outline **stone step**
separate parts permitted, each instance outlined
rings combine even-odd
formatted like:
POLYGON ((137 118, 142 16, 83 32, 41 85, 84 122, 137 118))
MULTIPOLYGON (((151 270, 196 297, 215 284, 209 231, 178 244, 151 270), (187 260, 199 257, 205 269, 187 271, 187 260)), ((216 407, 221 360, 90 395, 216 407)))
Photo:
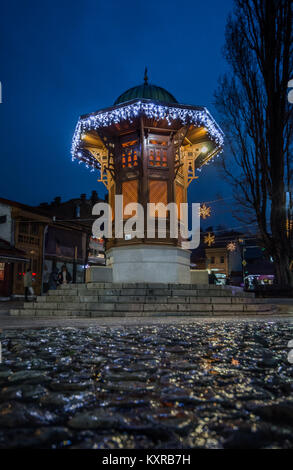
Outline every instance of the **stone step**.
POLYGON ((185 316, 248 315, 277 313, 277 308, 270 305, 266 300, 254 298, 254 294, 244 293, 241 289, 233 288, 229 286, 199 285, 189 285, 140 283, 134 284, 92 283, 94 284, 80 284, 59 286, 57 290, 49 291, 48 295, 37 297, 37 302, 25 303, 23 309, 11 310, 11 315, 39 316, 44 317, 57 316, 86 317, 139 316, 185 316))
MULTIPOLYGON (((77 284, 70 284, 58 286, 57 290, 60 290, 81 289, 85 288, 90 290, 93 289, 128 289, 126 288, 135 289, 168 289, 175 290, 173 289, 188 290, 195 290, 193 289, 202 290, 211 289, 229 291, 242 291, 242 289, 238 287, 230 286, 224 286, 204 284, 181 284, 149 283, 79 283, 77 284)), ((252 293, 248 293, 249 295, 254 294, 252 293)))
MULTIPOLYGON (((90 296, 37 296, 37 303, 40 304, 72 303, 76 303, 80 304, 85 303, 131 303, 135 304, 146 303, 172 303, 181 303, 185 304, 196 303, 221 303, 225 304, 259 303, 263 303, 263 299, 259 299, 239 297, 212 297, 194 296, 188 297, 172 296, 168 297, 162 296, 130 296, 108 295, 90 296)), ((29 308, 29 304, 25 304, 25 308, 29 308)))
POLYGON ((158 297, 156 296, 167 297, 229 297, 254 298, 254 296, 237 290, 234 294, 230 291, 219 289, 196 289, 190 290, 178 289, 156 288, 149 289, 147 288, 128 288, 120 289, 116 288, 108 289, 103 289, 99 288, 95 289, 90 289, 84 288, 76 289, 70 288, 72 289, 60 289, 48 292, 48 297, 58 297, 56 296, 64 297, 85 296, 83 297, 92 296, 132 296, 136 297, 147 296, 158 297))
POLYGON ((163 312, 167 311, 178 312, 184 311, 205 312, 218 311, 227 312, 232 311, 239 312, 256 311, 271 311, 271 305, 264 303, 257 304, 255 303, 250 304, 244 303, 235 304, 229 303, 185 303, 187 304, 179 303, 168 304, 164 303, 142 303, 138 304, 132 303, 79 303, 81 304, 64 302, 60 303, 39 303, 33 302, 24 306, 24 311, 30 310, 49 311, 63 311, 61 310, 86 312, 93 311, 105 311, 112 312, 119 311, 128 312, 137 311, 142 312, 146 311, 163 312))
POLYGON ((102 288, 138 288, 178 288, 188 290, 205 288, 215 288, 223 290, 230 289, 238 289, 240 288, 229 286, 223 286, 208 284, 184 284, 168 283, 170 284, 162 283, 112 283, 108 282, 104 283, 100 283, 84 283, 60 285, 57 289, 60 290, 67 290, 74 287, 75 288, 85 287, 89 289, 102 288))
POLYGON ((50 310, 28 309, 24 310, 18 309, 14 309, 10 311, 10 315, 15 316, 38 317, 79 317, 88 318, 121 317, 166 317, 170 316, 195 317, 210 316, 208 317, 224 316, 222 317, 231 316, 235 317, 238 315, 261 315, 274 314, 279 311, 275 307, 269 310, 259 310, 259 309, 243 311, 233 310, 215 310, 207 312, 208 311, 172 311, 168 310, 162 311, 139 311, 135 310, 131 311, 108 311, 94 310, 90 311, 58 310, 50 310))

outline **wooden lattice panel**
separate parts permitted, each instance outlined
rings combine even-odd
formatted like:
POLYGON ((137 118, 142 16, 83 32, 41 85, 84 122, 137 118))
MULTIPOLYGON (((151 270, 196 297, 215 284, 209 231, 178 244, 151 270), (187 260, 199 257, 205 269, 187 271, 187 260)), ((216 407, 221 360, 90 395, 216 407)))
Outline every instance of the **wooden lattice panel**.
POLYGON ((186 202, 185 199, 184 194, 184 190, 183 186, 179 184, 176 181, 175 186, 175 200, 177 205, 178 211, 178 218, 181 219, 181 217, 180 204, 186 202))
MULTIPOLYGON (((131 180, 122 183, 123 206, 123 213, 126 206, 131 203, 137 203, 138 201, 138 180, 131 180)), ((126 219, 131 217, 131 215, 127 215, 129 216, 125 216, 122 218, 126 219)))
MULTIPOLYGON (((166 207, 168 203, 167 185, 167 181, 157 180, 152 180, 150 181, 149 182, 149 202, 154 204, 163 203, 166 207)), ((151 217, 155 217, 157 214, 157 217, 162 218, 160 217, 165 218, 166 216, 166 211, 164 210, 158 210, 155 215, 154 211, 151 211, 150 214, 151 217)))

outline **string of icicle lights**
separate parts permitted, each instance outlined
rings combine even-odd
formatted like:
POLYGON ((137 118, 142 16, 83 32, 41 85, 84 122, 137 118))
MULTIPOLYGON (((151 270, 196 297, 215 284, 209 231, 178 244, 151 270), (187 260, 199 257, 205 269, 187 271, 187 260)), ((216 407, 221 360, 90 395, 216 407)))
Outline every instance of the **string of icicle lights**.
POLYGON ((219 149, 222 148, 224 141, 224 135, 221 129, 216 123, 206 108, 196 109, 173 107, 166 106, 153 103, 147 103, 139 101, 138 102, 107 111, 98 113, 79 120, 74 133, 71 150, 72 160, 78 159, 82 162, 86 163, 87 167, 92 167, 92 171, 99 168, 98 162, 88 153, 83 150, 80 145, 82 138, 82 134, 90 130, 95 130, 125 121, 132 123, 134 119, 141 115, 151 119, 161 120, 166 119, 170 126, 174 120, 180 120, 183 125, 192 124, 197 127, 205 127, 210 138, 216 144, 219 149))

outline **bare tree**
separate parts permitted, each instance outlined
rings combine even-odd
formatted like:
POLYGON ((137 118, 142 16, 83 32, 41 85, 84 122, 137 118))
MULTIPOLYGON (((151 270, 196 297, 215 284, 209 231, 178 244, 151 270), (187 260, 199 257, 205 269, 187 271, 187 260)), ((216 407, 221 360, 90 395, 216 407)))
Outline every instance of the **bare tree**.
POLYGON ((229 158, 226 153, 223 160, 223 166, 226 176, 233 186, 235 198, 242 207, 242 217, 249 223, 256 223, 264 246, 270 256, 274 259, 277 281, 280 287, 293 286, 293 279, 289 264, 293 257, 292 240, 292 231, 288 230, 288 213, 286 207, 286 192, 290 187, 292 171, 293 106, 288 103, 288 82, 293 76, 293 16, 291 0, 234 0, 235 10, 228 19, 226 30, 225 56, 231 68, 231 74, 221 78, 216 95, 216 106, 222 117, 222 123, 233 158, 229 158))

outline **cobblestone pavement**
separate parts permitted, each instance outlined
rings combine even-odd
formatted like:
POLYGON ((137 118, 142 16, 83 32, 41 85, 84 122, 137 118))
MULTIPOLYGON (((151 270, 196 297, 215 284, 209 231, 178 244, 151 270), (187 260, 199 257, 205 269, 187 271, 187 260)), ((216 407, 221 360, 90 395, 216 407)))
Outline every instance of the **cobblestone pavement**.
POLYGON ((162 449, 219 448, 293 448, 293 367, 288 361, 287 343, 293 338, 293 324, 289 321, 264 320, 260 321, 199 321, 190 320, 167 323, 165 319, 159 323, 136 325, 100 326, 2 330, 1 335, 3 362, 0 367, 0 448, 98 448, 105 449, 128 448, 162 449))

